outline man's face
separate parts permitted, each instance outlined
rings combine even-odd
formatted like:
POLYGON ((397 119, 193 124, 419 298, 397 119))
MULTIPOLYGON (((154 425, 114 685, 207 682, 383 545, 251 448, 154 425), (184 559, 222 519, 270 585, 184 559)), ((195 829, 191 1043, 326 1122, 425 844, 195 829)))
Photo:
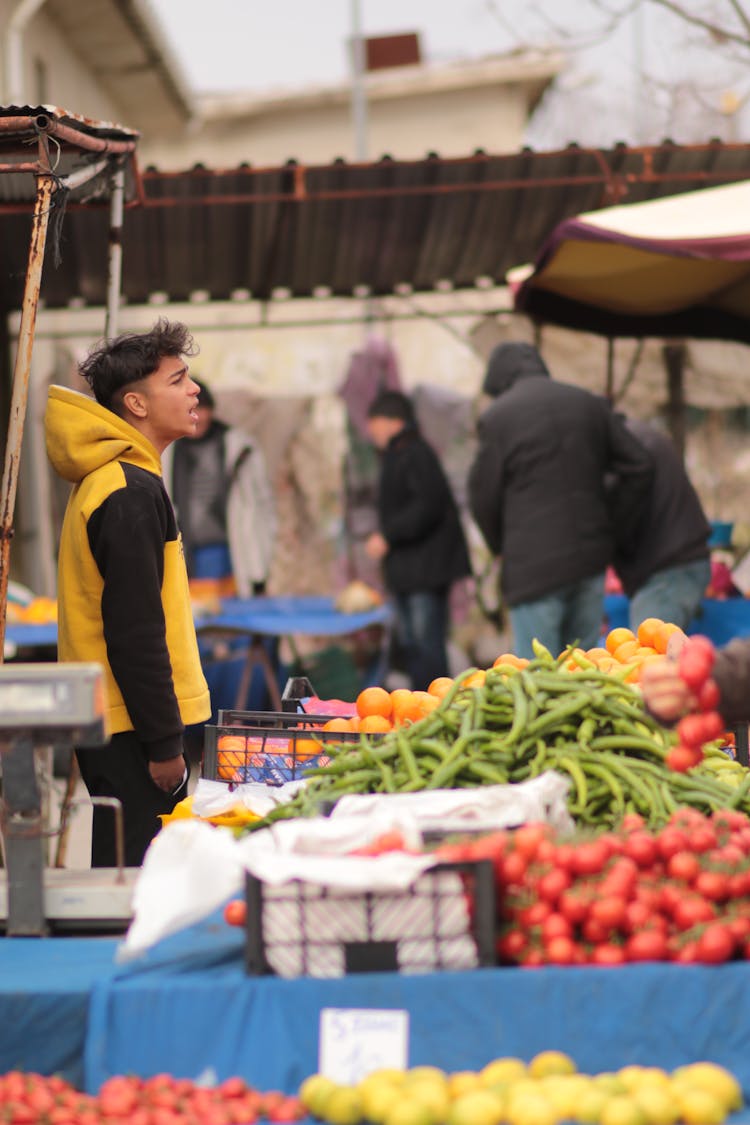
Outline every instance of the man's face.
POLYGON ((380 450, 384 450, 388 445, 391 439, 404 428, 404 421, 397 419, 377 415, 367 419, 367 431, 373 445, 380 450))
POLYGON ((198 423, 197 398, 199 387, 190 377, 188 366, 183 357, 164 356, 155 371, 134 387, 145 401, 147 412, 146 418, 149 435, 154 444, 162 448, 181 437, 194 435, 198 423))

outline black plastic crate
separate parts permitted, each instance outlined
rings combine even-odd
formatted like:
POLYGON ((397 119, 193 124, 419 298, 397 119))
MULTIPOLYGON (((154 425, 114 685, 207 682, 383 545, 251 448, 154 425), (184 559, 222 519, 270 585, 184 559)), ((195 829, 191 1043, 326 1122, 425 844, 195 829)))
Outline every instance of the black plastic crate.
POLYGON ((247 912, 245 970, 252 975, 335 977, 357 972, 394 971, 410 973, 485 967, 495 965, 495 919, 496 889, 492 862, 484 861, 439 864, 420 875, 409 889, 390 892, 367 892, 325 887, 297 880, 279 885, 266 884, 249 873, 246 877, 247 912))
POLYGON ((204 778, 237 784, 254 781, 277 786, 303 777, 306 770, 329 763, 330 758, 326 748, 346 742, 358 743, 360 736, 354 732, 325 731, 321 729, 326 722, 339 716, 283 712, 219 710, 217 725, 205 725, 202 772, 204 778))

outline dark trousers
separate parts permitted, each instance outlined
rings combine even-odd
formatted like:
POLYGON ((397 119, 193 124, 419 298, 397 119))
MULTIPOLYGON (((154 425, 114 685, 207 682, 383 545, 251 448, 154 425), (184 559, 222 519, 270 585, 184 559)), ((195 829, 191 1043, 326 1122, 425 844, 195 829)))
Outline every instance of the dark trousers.
POLYGON ((395 595, 398 628, 405 651, 407 669, 413 690, 426 690, 432 680, 449 674, 446 648, 449 614, 449 588, 443 588, 395 595))
MULTIPOLYGON (((167 794, 154 783, 148 770, 148 756, 134 731, 115 733, 108 745, 100 749, 78 749, 76 753, 83 780, 91 797, 116 797, 122 804, 124 827, 124 861, 127 868, 140 866, 147 848, 161 826, 159 815, 171 813, 175 805, 187 795, 187 779, 175 794, 167 794)), ((113 808, 94 805, 93 811, 91 867, 116 867, 115 812, 113 808)))

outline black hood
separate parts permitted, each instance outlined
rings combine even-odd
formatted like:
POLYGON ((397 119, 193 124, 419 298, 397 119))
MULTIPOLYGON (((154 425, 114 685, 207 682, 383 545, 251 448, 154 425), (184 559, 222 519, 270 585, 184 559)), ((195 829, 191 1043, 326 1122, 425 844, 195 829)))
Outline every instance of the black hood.
POLYGON ((521 377, 542 375, 549 377, 549 370, 535 347, 525 342, 506 342, 494 348, 490 356, 482 389, 485 394, 495 397, 507 390, 521 377))

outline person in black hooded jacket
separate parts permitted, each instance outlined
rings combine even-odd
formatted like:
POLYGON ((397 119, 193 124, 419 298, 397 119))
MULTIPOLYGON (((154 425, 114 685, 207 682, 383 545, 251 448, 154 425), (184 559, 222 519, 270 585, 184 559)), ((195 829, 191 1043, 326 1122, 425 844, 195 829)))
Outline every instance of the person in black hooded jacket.
POLYGON ((449 622, 449 594, 453 582, 471 573, 468 550, 455 499, 435 451, 420 434, 411 400, 401 392, 383 391, 375 399, 368 410, 367 429, 372 443, 382 454, 378 493, 379 531, 369 536, 365 547, 371 558, 382 560, 385 584, 394 599, 398 624, 405 645, 407 667, 414 690, 425 690, 434 678, 449 675, 446 644, 449 622))
POLYGON ((509 610, 516 654, 532 657, 532 638, 536 638, 556 655, 573 642, 586 648, 598 645, 603 622, 605 569, 614 557, 614 526, 622 543, 635 530, 650 494, 654 460, 604 398, 578 387, 554 381, 536 348, 527 343, 513 342, 498 345, 491 354, 482 389, 495 400, 480 417, 478 427, 479 448, 469 474, 469 502, 472 513, 491 551, 502 558, 501 590, 509 610), (613 474, 617 487, 608 489, 613 474))

